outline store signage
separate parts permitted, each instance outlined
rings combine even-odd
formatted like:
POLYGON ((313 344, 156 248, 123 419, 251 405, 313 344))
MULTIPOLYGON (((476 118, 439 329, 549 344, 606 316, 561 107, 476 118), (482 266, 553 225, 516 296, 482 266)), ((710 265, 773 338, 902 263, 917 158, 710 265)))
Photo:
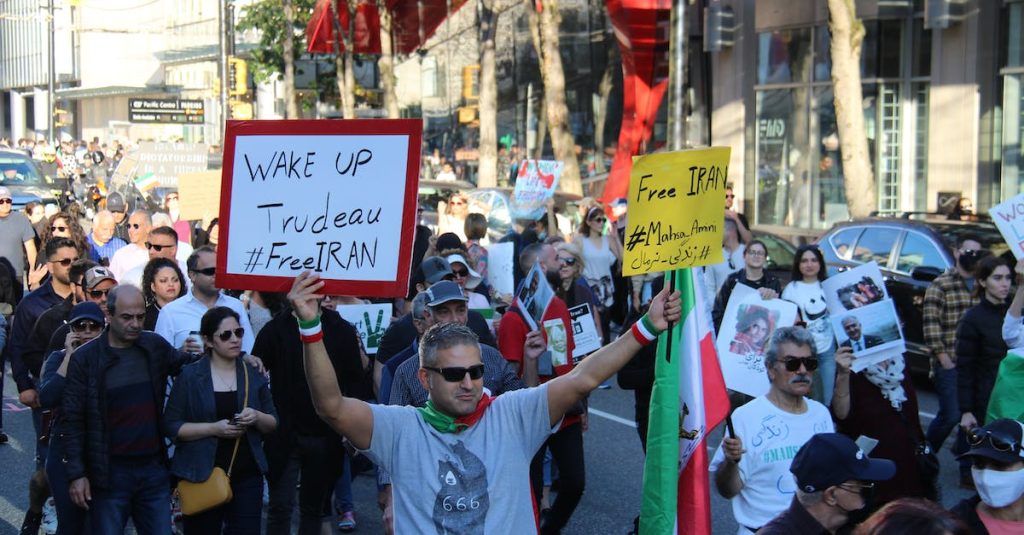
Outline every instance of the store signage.
POLYGON ((172 98, 150 99, 134 98, 129 100, 129 121, 133 123, 178 124, 203 124, 205 120, 204 101, 196 100, 172 98))

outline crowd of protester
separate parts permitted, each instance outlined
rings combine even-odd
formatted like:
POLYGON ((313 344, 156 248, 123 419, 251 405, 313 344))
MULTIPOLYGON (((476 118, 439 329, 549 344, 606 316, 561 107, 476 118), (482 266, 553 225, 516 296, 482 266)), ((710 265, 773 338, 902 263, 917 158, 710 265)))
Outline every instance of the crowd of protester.
MULTIPOLYGON (((514 244, 517 286, 537 266, 554 293, 540 322, 560 324, 567 338, 551 340, 548 328, 531 329, 523 304, 489 286, 487 220, 458 192, 444 201, 436 230, 417 224, 409 293, 390 301, 395 315, 372 356, 336 306, 371 302, 356 296, 321 295, 317 277, 301 274, 288 294, 216 288, 218 221, 182 221, 178 193, 169 193, 154 213, 114 192, 99 203, 91 222, 68 210, 45 215, 37 205, 13 212, 10 191, 0 189, 0 267, 19 287, 2 319, 0 340, 22 403, 32 409, 37 467, 28 484, 29 503, 21 533, 36 534, 41 525, 58 533, 121 533, 130 518, 138 533, 169 533, 179 520, 183 533, 288 533, 317 534, 328 516, 341 532, 356 530, 351 477, 362 470, 375 474, 383 522, 388 533, 498 531, 535 521, 540 533, 561 533, 585 494, 587 395, 617 374, 620 387, 635 390, 637 431, 644 449, 654 370, 654 337, 679 315, 678 294, 668 294, 659 276, 622 277, 625 198, 606 206, 585 198, 568 215, 550 211, 537 221, 519 221, 503 240, 514 244), (542 355, 556 350, 572 355, 575 344, 568 309, 587 303, 603 347, 590 355, 541 368, 542 355), (233 498, 197 507, 189 489, 224 477, 233 498)), ((777 327, 773 335, 756 317, 742 327, 737 344, 763 348, 770 392, 755 398, 732 392, 731 424, 710 464, 712 488, 730 501, 740 533, 1021 533, 1024 529, 1024 461, 1021 414, 991 415, 988 407, 1002 361, 1024 342, 1024 284, 1013 282, 1024 270, 983 252, 977 239, 962 235, 954 251, 957 265, 934 281, 923 300, 924 326, 941 410, 928 428, 922 427, 915 386, 901 355, 853 372, 853 346, 838 344, 824 305, 825 261, 816 245, 798 247, 788 285, 765 269, 768 247, 754 237, 727 190, 722 262, 702 269, 704 309, 717 331, 736 285, 746 285, 766 299, 790 300, 799 309, 798 325, 777 327), (977 496, 944 511, 935 455, 953 431, 961 486, 977 489, 977 496), (876 439, 870 449, 858 437, 876 439)))

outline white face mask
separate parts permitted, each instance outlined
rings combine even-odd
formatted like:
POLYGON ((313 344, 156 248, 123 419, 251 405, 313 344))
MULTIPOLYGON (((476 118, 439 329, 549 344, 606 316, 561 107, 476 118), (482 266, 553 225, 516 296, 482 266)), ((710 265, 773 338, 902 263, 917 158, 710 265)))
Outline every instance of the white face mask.
POLYGON ((972 468, 972 474, 975 485, 981 500, 987 505, 993 508, 1003 508, 1013 503, 1024 494, 1024 468, 1013 471, 1001 471, 989 469, 972 468))

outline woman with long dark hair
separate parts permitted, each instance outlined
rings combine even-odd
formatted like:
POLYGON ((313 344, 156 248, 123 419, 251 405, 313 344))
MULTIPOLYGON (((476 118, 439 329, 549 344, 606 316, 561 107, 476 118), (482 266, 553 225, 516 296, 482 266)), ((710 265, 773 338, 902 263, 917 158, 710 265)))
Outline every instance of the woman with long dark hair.
POLYGON ((622 259, 622 245, 616 236, 610 236, 605 232, 607 218, 601 206, 597 205, 588 210, 573 239, 573 243, 579 248, 584 262, 583 275, 595 296, 599 306, 599 311, 602 317, 603 343, 607 345, 610 332, 610 310, 614 304, 615 290, 612 271, 614 265, 622 259))
POLYGON ((826 277, 826 265, 822 254, 817 245, 804 245, 799 247, 795 255, 791 273, 791 282, 784 288, 781 298, 797 305, 800 315, 807 329, 814 337, 819 364, 813 384, 812 398, 826 406, 830 406, 835 380, 835 353, 836 345, 835 336, 829 319, 822 282, 826 277))
POLYGON ((145 330, 154 330, 160 310, 169 302, 183 296, 188 292, 184 276, 177 262, 169 259, 159 257, 149 260, 144 269, 142 279, 142 289, 146 304, 146 317, 144 325, 145 330))
POLYGON ((242 361, 241 343, 244 333, 238 314, 228 307, 214 307, 204 314, 200 324, 200 332, 205 348, 205 358, 185 367, 174 383, 164 413, 164 433, 177 444, 170 470, 177 478, 193 482, 207 481, 216 466, 223 469, 229 476, 233 497, 230 502, 198 514, 183 517, 185 534, 260 534, 261 528, 263 477, 269 467, 263 449, 263 437, 277 428, 277 417, 267 379, 242 361))

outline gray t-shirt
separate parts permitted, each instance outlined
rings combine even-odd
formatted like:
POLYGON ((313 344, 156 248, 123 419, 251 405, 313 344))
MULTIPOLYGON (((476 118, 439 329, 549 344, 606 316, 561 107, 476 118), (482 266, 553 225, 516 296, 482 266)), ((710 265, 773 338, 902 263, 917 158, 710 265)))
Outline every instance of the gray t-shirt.
POLYGON ((534 512, 530 489, 529 465, 536 452, 552 432, 548 410, 547 385, 504 393, 495 399, 477 424, 458 434, 441 433, 426 423, 414 407, 370 405, 374 419, 371 446, 365 453, 393 476, 394 533, 507 533, 516 526, 533 526, 534 512))
POLYGON ((7 258, 16 271, 17 276, 22 276, 25 264, 23 248, 25 242, 35 237, 35 232, 28 218, 20 212, 13 212, 8 216, 0 219, 0 257, 7 258))

